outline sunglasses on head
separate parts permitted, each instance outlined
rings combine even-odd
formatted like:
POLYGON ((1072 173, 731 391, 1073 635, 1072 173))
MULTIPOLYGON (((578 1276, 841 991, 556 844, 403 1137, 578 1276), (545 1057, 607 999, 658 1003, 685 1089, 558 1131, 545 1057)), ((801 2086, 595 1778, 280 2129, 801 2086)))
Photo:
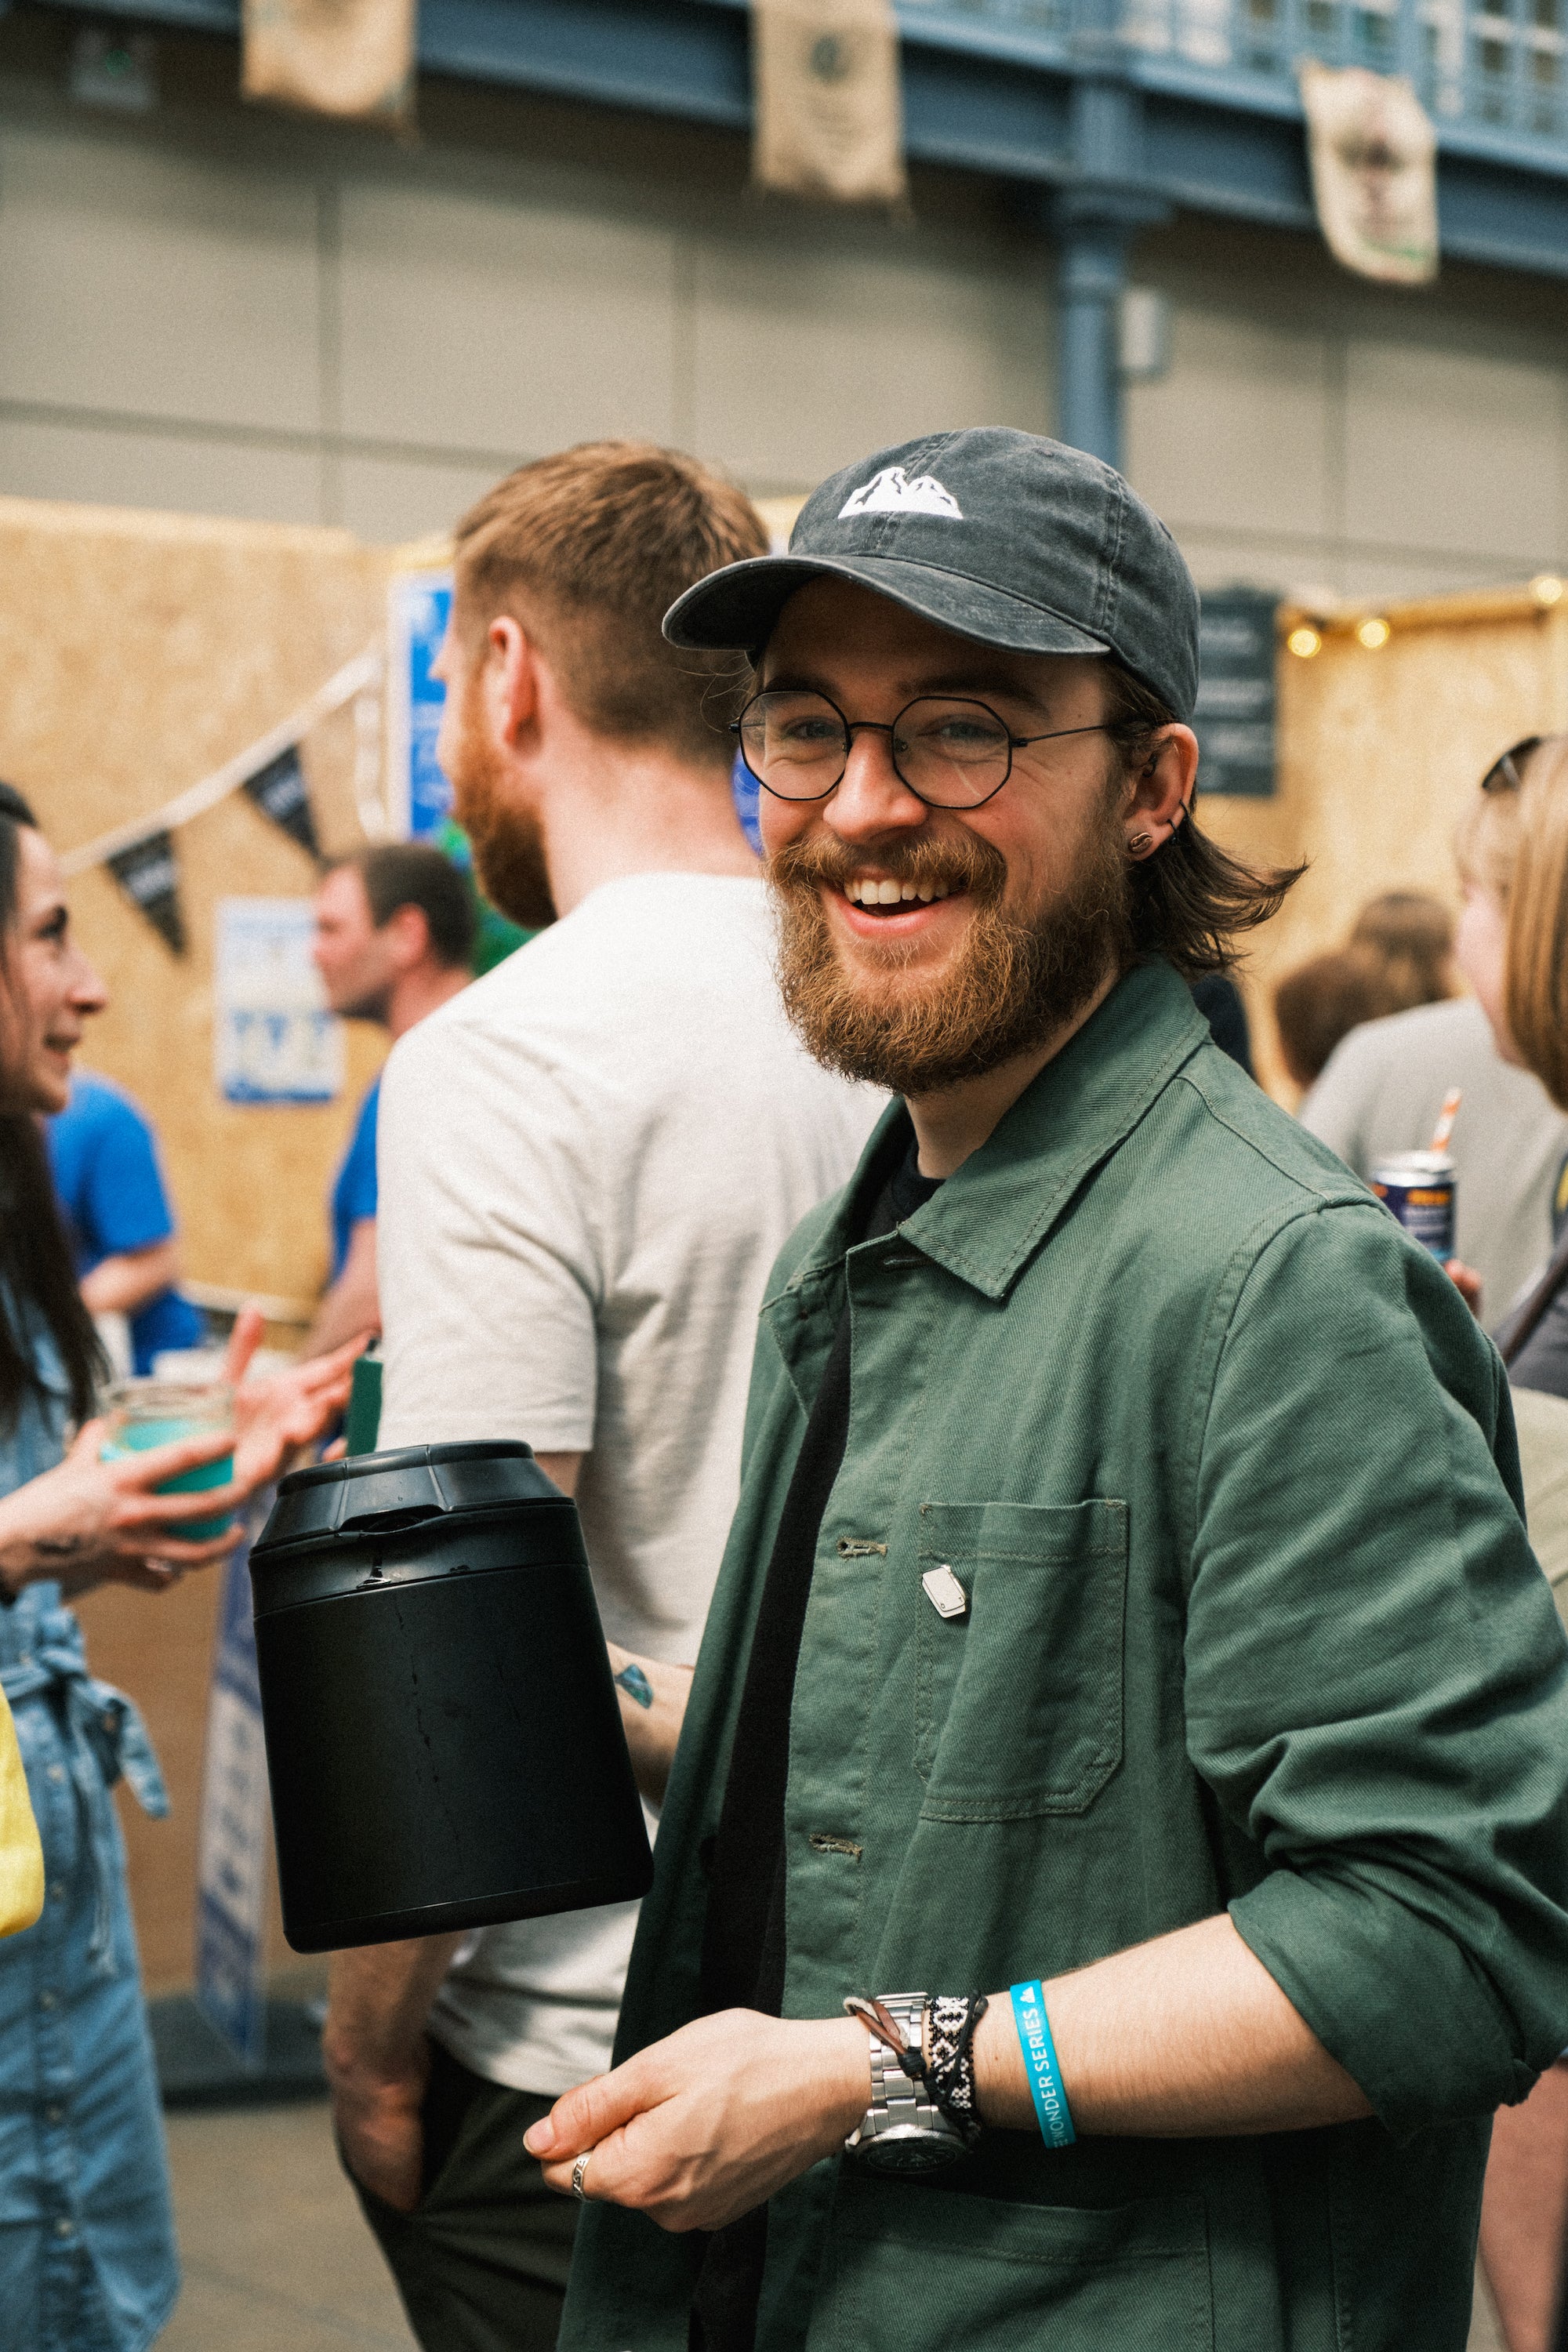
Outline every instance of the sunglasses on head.
POLYGON ((1519 790, 1521 785, 1521 765, 1538 747, 1544 738, 1537 734, 1521 740, 1495 761, 1483 777, 1480 788, 1485 793, 1519 790))

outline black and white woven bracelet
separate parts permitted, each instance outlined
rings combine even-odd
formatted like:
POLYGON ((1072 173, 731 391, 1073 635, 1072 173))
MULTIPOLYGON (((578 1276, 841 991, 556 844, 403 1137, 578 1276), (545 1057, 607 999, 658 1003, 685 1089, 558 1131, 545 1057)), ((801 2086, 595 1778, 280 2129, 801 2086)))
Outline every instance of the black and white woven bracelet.
POLYGON ((989 2004, 983 1993, 960 1996, 933 1994, 927 2004, 927 2078, 932 2099, 970 2146, 979 2138, 984 2128, 978 2113, 973 2051, 974 2032, 989 2004))

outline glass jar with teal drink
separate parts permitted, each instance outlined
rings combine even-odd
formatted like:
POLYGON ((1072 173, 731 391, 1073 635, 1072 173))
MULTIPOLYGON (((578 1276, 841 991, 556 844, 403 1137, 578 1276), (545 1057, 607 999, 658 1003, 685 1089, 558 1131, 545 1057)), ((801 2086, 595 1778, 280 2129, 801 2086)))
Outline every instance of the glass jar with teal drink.
MULTIPOLYGON (((224 1382, 204 1383, 139 1376, 109 1383, 102 1399, 107 1427, 100 1459, 111 1463, 174 1442, 233 1431, 233 1389, 224 1382)), ((233 1452, 160 1484, 153 1491, 163 1495, 204 1492, 228 1485, 233 1474, 233 1452)), ((170 1524, 169 1534, 184 1541, 201 1542, 228 1532, 233 1524, 232 1514, 205 1520, 170 1524)))

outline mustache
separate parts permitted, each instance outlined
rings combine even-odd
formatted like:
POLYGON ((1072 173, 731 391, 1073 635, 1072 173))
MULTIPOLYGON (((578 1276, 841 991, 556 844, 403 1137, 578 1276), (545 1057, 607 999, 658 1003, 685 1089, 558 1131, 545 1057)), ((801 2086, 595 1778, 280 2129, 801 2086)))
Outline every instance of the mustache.
POLYGON ((813 892, 826 886, 841 887, 869 862, 891 880, 969 891, 983 904, 999 898, 1006 880, 1006 861, 999 850, 977 835, 966 832, 950 840, 892 840, 877 851, 874 859, 827 834, 812 834, 788 843, 767 862, 766 877, 774 888, 786 898, 813 892))

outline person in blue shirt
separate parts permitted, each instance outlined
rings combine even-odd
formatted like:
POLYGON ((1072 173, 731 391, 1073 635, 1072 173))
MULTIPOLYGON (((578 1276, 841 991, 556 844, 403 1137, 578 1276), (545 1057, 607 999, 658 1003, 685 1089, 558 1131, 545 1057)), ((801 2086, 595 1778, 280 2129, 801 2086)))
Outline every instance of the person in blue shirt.
POLYGON ((93 1316, 121 1314, 129 1319, 132 1370, 149 1373, 159 1352, 200 1347, 206 1328, 199 1309, 179 1294, 180 1257, 153 1129, 139 1106, 122 1090, 99 1075, 73 1072, 67 1108, 47 1122, 48 1152, 57 1194, 65 1215, 84 1302, 93 1316))
MULTIPOLYGON (((470 881, 444 853, 426 844, 393 844, 368 847, 330 867, 317 892, 314 956, 331 1011, 342 1018, 371 1021, 386 1029, 393 1043, 467 985, 476 930, 476 907, 470 881)), ((363 1100, 331 1196, 332 1250, 331 1278, 308 1343, 310 1353, 329 1351, 357 1334, 380 1328, 375 1253, 378 1076, 363 1100)))

